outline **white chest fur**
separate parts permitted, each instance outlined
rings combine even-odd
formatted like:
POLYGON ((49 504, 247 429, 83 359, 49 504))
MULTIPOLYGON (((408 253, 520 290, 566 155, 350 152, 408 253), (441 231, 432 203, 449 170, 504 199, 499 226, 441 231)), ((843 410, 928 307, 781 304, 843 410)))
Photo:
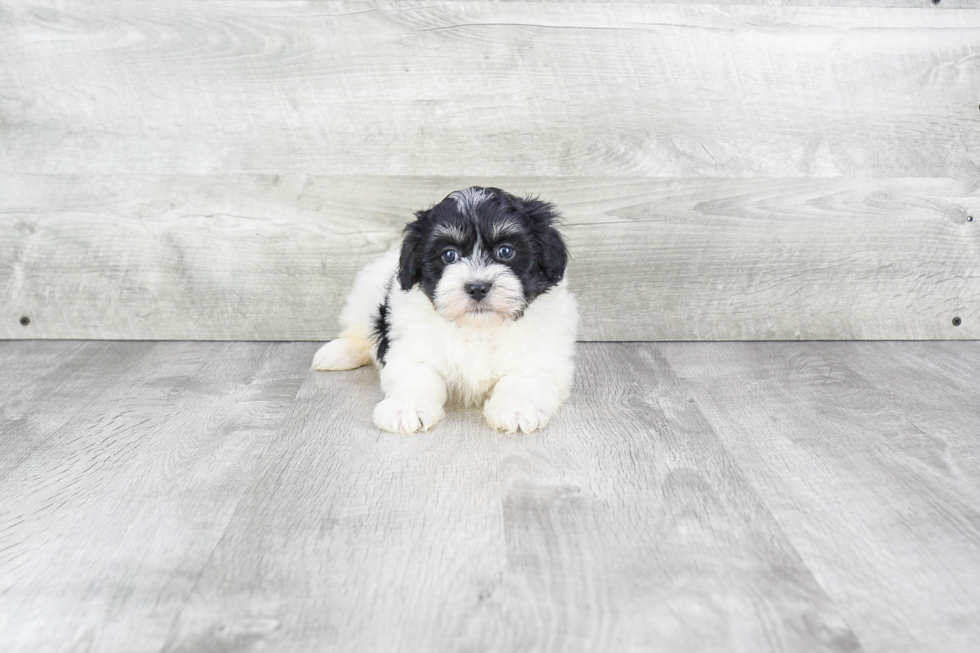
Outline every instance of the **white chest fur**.
POLYGON ((395 290, 389 298, 390 341, 388 358, 430 365, 444 380, 451 396, 462 403, 479 404, 502 376, 513 374, 533 375, 547 377, 559 387, 565 396, 571 383, 572 361, 577 315, 576 305, 564 282, 532 302, 520 320, 499 321, 496 317, 461 324, 446 319, 437 314, 430 300, 417 288, 407 292, 395 290))

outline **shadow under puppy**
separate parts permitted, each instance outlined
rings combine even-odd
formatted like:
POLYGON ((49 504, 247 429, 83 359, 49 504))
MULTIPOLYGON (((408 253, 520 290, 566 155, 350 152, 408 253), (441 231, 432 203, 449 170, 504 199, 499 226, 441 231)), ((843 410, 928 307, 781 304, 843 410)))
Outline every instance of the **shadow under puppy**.
POLYGON ((564 277, 568 250, 555 228, 556 212, 552 205, 532 198, 522 199, 496 188, 472 187, 453 192, 432 208, 417 212, 415 221, 406 226, 402 245, 364 268, 357 277, 340 317, 341 337, 324 345, 314 356, 313 367, 318 370, 348 370, 373 362, 379 367, 384 399, 374 408, 374 423, 383 430, 407 433, 428 430, 441 419, 448 399, 471 405, 484 404, 483 413, 490 426, 509 432, 543 429, 569 393, 573 375, 573 358, 578 316, 577 305, 564 277))

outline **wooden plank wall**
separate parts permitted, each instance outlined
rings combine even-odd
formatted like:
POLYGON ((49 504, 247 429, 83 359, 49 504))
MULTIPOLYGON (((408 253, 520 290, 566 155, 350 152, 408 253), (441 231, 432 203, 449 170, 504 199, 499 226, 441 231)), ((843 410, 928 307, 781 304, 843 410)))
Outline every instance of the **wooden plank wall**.
POLYGON ((921 0, 740 3, 429 2, 46 0, 0 4, 0 338, 327 339, 356 268, 389 247, 411 214, 456 188, 474 183, 539 194, 561 206, 572 251, 570 281, 582 300, 584 340, 979 338, 980 321, 980 3, 921 0))

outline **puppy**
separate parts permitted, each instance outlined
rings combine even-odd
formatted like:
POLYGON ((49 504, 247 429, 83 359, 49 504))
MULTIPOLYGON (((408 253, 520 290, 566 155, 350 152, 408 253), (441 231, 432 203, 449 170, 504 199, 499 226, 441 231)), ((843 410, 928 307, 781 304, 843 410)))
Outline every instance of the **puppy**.
POLYGON ((578 316, 576 303, 564 278, 568 250, 555 228, 556 212, 552 205, 532 198, 522 199, 496 188, 472 187, 453 192, 432 208, 416 213, 416 220, 406 226, 400 250, 395 249, 360 272, 340 317, 341 337, 324 345, 314 356, 313 367, 318 370, 348 370, 373 362, 378 366, 384 398, 374 409, 374 423, 382 430, 406 433, 428 430, 442 418, 447 400, 482 406, 488 425, 507 432, 529 432, 545 427, 569 392, 573 375, 573 358, 578 316))

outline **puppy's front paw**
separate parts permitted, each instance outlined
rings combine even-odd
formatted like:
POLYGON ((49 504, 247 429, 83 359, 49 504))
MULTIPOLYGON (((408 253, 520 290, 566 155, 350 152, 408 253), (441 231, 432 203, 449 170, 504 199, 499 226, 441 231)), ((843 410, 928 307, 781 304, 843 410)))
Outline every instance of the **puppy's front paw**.
POLYGON ((536 406, 534 402, 529 399, 515 396, 502 396, 495 394, 489 399, 484 407, 484 415, 487 422, 493 428, 511 433, 521 430, 525 433, 530 433, 535 430, 544 428, 554 413, 546 407, 536 406))
POLYGON ((389 398, 377 403, 373 415, 375 425, 379 428, 390 432, 411 434, 420 431, 427 431, 439 421, 445 415, 441 406, 435 405, 425 406, 420 403, 405 399, 389 398))

